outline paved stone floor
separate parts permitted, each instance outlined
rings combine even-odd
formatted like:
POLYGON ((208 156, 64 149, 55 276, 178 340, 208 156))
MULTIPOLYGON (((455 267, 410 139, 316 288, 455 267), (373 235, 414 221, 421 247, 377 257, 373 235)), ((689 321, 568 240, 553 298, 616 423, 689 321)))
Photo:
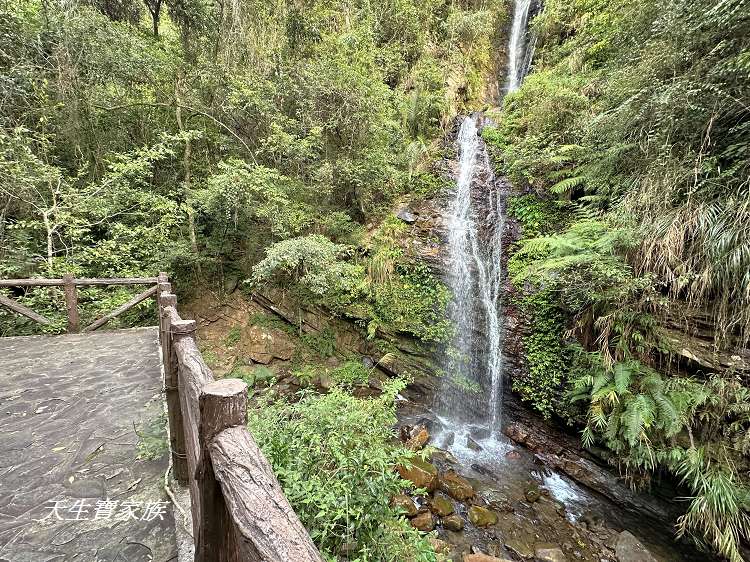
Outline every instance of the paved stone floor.
POLYGON ((168 461, 161 394, 161 379, 156 328, 145 328, 88 334, 0 338, 0 562, 41 562, 65 560, 115 562, 166 562, 177 558, 172 510, 161 487, 168 461))

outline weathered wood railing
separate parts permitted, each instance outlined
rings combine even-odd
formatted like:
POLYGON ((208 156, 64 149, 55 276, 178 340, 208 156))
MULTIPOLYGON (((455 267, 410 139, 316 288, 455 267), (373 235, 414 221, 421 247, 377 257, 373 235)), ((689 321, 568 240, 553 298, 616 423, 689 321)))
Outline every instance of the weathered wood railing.
MULTIPOLYGON (((141 302, 156 295, 157 288, 156 283, 158 278, 111 278, 107 279, 95 278, 74 278, 72 274, 66 274, 60 279, 33 278, 29 279, 0 279, 0 288, 7 287, 60 286, 64 288, 64 292, 68 322, 67 329, 68 333, 76 333, 80 331, 80 317, 78 307, 78 299, 77 286, 152 285, 149 289, 135 296, 129 301, 85 327, 83 331, 93 331, 103 326, 108 322, 141 302)), ((47 325, 51 322, 45 317, 10 298, 0 294, 0 304, 40 324, 47 325)))
POLYGON ((178 315, 176 298, 164 273, 158 279, 157 299, 159 304, 160 338, 163 356, 173 466, 178 480, 188 484, 190 491, 197 562, 255 562, 322 562, 322 558, 283 493, 271 468, 246 427, 247 407, 247 385, 239 379, 224 379, 215 381, 195 342, 196 321, 183 319, 178 315))

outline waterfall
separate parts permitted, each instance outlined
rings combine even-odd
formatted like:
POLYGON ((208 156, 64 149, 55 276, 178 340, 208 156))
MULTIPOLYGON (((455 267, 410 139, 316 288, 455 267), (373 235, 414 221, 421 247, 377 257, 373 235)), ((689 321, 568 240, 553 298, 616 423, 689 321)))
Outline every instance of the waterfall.
POLYGON ((507 92, 510 93, 518 90, 522 81, 530 66, 531 58, 527 52, 526 45, 526 34, 529 16, 532 3, 531 0, 514 0, 514 11, 508 50, 507 92))
POLYGON ((472 433, 471 428, 481 428, 483 437, 496 436, 500 430, 503 387, 501 345, 501 319, 498 300, 501 289, 501 239, 503 224, 499 196, 486 148, 479 134, 477 117, 469 116, 462 121, 457 141, 459 158, 456 187, 447 215, 449 270, 447 281, 453 295, 449 312, 456 331, 452 346, 445 363, 447 374, 440 396, 439 416, 445 425, 450 425, 454 433, 472 433))

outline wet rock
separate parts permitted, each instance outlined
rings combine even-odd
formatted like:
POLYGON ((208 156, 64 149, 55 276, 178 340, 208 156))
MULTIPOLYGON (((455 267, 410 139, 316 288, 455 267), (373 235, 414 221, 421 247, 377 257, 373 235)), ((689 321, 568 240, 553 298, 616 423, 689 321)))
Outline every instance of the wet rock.
POLYGON ((419 514, 410 520, 411 525, 417 529, 424 532, 428 532, 432 531, 435 527, 435 521, 433 516, 431 512, 427 511, 419 514))
POLYGON ((417 220, 416 216, 412 213, 406 208, 402 208, 396 215, 399 219, 408 224, 413 224, 417 220))
POLYGON ((490 507, 497 511, 509 513, 515 511, 509 500, 500 492, 495 490, 486 490, 479 494, 490 507))
POLYGON ((468 516, 471 523, 478 527, 485 527, 496 524, 498 521, 498 517, 496 513, 486 508, 478 506, 472 506, 468 511, 468 516))
POLYGON ((525 498, 529 503, 533 503, 539 500, 541 496, 541 493, 538 487, 534 486, 526 490, 525 494, 525 498))
POLYGON ((618 562, 657 562, 657 560, 648 550, 633 534, 628 531, 622 531, 618 536, 615 545, 615 551, 618 562))
POLYGON ((408 517, 412 517, 417 515, 418 511, 416 506, 412 498, 404 494, 399 494, 394 496, 391 500, 391 506, 395 508, 399 509, 408 517))
POLYGON ((472 485, 464 478, 460 476, 453 470, 448 470, 442 477, 440 480, 440 488, 456 500, 464 501, 474 496, 474 490, 472 485))
POLYGON ((448 530, 456 532, 462 531, 464 527, 464 522, 462 518, 458 515, 453 514, 443 518, 442 521, 443 527, 448 530))
POLYGON ((588 530, 594 530, 602 524, 602 518, 598 514, 591 512, 585 512, 579 520, 579 524, 585 525, 588 530))
POLYGON ((436 495, 430 502, 430 508, 432 512, 441 517, 445 517, 451 515, 454 511, 454 507, 451 501, 447 497, 440 495, 436 495))
POLYGON ((417 457, 410 460, 410 466, 399 465, 397 468, 402 479, 410 481, 416 488, 423 488, 430 492, 436 490, 438 483, 438 476, 437 469, 430 463, 429 463, 417 457))
POLYGON ((424 425, 420 425, 414 427, 411 431, 408 439, 406 442, 406 446, 411 450, 416 451, 423 448, 428 442, 430 437, 429 433, 424 425))
POLYGON ((470 435, 467 440, 467 447, 472 450, 479 452, 483 450, 483 449, 480 444, 475 441, 470 435))
POLYGON ((513 460, 517 460, 521 458, 521 456, 519 452, 515 450, 509 450, 505 455, 506 458, 513 460))
POLYGON ((462 562, 511 562, 506 559, 499 558, 479 553, 475 553, 473 554, 464 554, 462 562))
POLYGON ((567 562, 565 555, 559 547, 552 545, 543 544, 536 546, 534 555, 536 562, 567 562))
POLYGON ((524 540, 519 538, 511 538, 505 542, 505 547, 517 556, 523 559, 531 559, 534 555, 534 551, 532 547, 524 540))

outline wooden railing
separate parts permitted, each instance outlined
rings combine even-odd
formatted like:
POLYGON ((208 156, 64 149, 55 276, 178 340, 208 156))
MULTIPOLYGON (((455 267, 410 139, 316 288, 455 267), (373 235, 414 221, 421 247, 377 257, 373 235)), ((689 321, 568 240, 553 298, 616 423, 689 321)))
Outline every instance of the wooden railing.
MULTIPOLYGON (((85 327, 83 331, 93 331, 103 326, 108 322, 141 302, 156 295, 157 288, 156 283, 158 278, 111 278, 107 279, 95 278, 75 278, 70 274, 66 274, 60 279, 47 279, 43 278, 35 279, 0 279, 0 287, 62 286, 64 290, 68 322, 66 330, 70 333, 76 333, 80 331, 80 317, 78 307, 78 299, 77 286, 134 285, 153 285, 149 289, 137 295, 127 302, 85 327)), ((51 324, 50 320, 18 302, 10 298, 0 294, 0 305, 4 305, 11 310, 43 325, 51 324)))
MULTIPOLYGON (((77 286, 147 284, 152 286, 129 301, 86 327, 85 331, 96 330, 118 315, 146 299, 155 296, 158 304, 159 333, 164 371, 172 461, 176 479, 189 487, 191 501, 196 562, 322 562, 322 558, 285 496, 269 464, 247 428, 247 385, 239 379, 223 379, 216 381, 202 357, 195 340, 196 321, 182 319, 177 310, 177 301, 166 274, 153 278, 77 279, 67 274, 61 279, 18 279, 0 280, 0 287, 64 286, 69 332, 79 332, 77 286)), ((0 304, 43 324, 50 323, 47 319, 10 298, 0 295, 0 304)))
POLYGON ((191 499, 196 562, 255 562, 322 562, 322 558, 285 496, 269 464, 246 427, 247 409, 247 385, 239 379, 214 379, 195 342, 196 321, 182 319, 177 310, 177 301, 166 276, 162 274, 158 278, 157 298, 159 306, 160 338, 163 356, 173 466, 178 480, 189 485, 191 499))

